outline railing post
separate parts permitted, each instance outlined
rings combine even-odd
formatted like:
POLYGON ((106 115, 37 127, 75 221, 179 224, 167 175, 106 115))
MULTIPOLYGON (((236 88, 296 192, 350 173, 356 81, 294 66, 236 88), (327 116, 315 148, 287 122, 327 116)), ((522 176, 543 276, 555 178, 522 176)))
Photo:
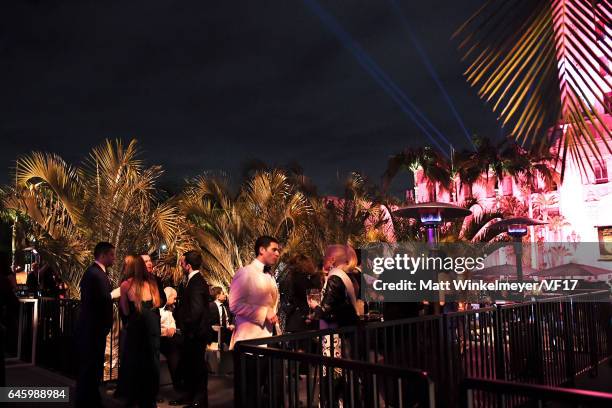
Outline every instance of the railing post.
POLYGON ((115 305, 113 305, 113 322, 111 326, 110 334, 109 355, 109 371, 108 382, 114 381, 113 380, 113 360, 114 352, 113 354, 114 344, 114 330, 115 321, 120 319, 118 316, 117 310, 115 309, 115 305))
POLYGON ((502 316, 502 310, 501 306, 497 305, 493 314, 495 318, 494 334, 495 348, 495 367, 496 373, 495 378, 501 380, 505 380, 506 376, 505 369, 504 332, 504 326, 502 316))
POLYGON ((589 370, 589 375, 592 379, 598 375, 598 350, 597 331, 595 319, 599 318, 599 314, 595 312, 597 312, 597 302, 593 299, 589 299, 588 302, 589 312, 587 315, 591 317, 588 320, 588 325, 590 349, 590 362, 591 366, 589 370))
MULTIPOLYGON (((459 380, 454 374, 453 367, 453 359, 454 357, 452 352, 454 339, 450 327, 447 314, 443 312, 442 317, 439 321, 442 326, 439 331, 442 335, 440 353, 440 358, 445 359, 447 363, 446 367, 442 364, 440 364, 440 371, 438 377, 440 389, 449 389, 456 390, 457 383, 456 385, 451 382, 459 380)), ((450 406, 454 392, 449 393, 445 393, 441 400, 450 406)))
POLYGON ((573 299, 570 297, 568 302, 562 302, 563 310, 563 323, 565 341, 566 361, 566 372, 568 385, 573 386, 575 383, 576 370, 575 369, 575 352, 574 347, 573 324, 573 299))
POLYGON ((609 366, 612 366, 612 304, 609 300, 603 304, 604 310, 604 315, 605 319, 603 319, 606 329, 605 328, 606 333, 607 351, 608 362, 609 366))
MULTIPOLYGON (((505 352, 504 348, 505 338, 505 331, 503 319, 503 310, 501 305, 496 305, 494 314, 495 318, 494 338, 495 344, 495 362, 496 378, 499 380, 506 380, 505 359, 505 352)), ((496 404, 501 407, 505 406, 505 402, 502 395, 497 395, 496 404)), ((472 392, 468 397, 468 399, 473 399, 473 394, 472 392)), ((473 406, 473 400, 468 402, 470 407, 473 406)))
POLYGON ((535 341, 536 345, 536 355, 538 366, 538 373, 539 380, 541 384, 545 384, 546 375, 545 358, 545 353, 543 345, 543 336, 544 331, 542 327, 542 316, 540 310, 541 305, 539 301, 536 300, 534 306, 534 318, 536 326, 536 337, 535 341))
POLYGON ((458 405, 462 408, 471 408, 474 406, 473 401, 473 390, 461 384, 460 389, 460 405, 458 405))
POLYGON ((244 363, 244 359, 243 355, 240 350, 240 346, 238 343, 234 348, 233 354, 234 370, 234 406, 239 407, 244 406, 242 399, 244 385, 244 374, 245 370, 244 363))

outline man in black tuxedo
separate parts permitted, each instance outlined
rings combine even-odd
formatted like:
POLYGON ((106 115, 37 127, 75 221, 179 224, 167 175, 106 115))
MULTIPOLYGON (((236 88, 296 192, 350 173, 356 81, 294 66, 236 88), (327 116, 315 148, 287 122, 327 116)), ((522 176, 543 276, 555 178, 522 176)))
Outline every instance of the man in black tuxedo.
POLYGON ((112 326, 113 320, 113 308, 111 296, 111 284, 107 274, 106 268, 112 266, 115 260, 115 249, 113 245, 107 242, 99 242, 94 249, 95 261, 85 272, 80 283, 81 293, 81 304, 76 333, 77 349, 79 356, 79 372, 76 387, 76 407, 102 407, 99 387, 103 373, 106 338, 112 326))
POLYGON ((211 331, 210 342, 219 342, 219 350, 224 350, 225 346, 229 347, 232 333, 231 333, 234 328, 232 315, 228 312, 228 308, 226 304, 227 295, 221 287, 213 287, 211 290, 211 294, 214 299, 209 305, 211 320, 210 319, 211 331), (219 331, 214 330, 213 326, 219 326, 219 331))
POLYGON ((208 285, 199 271, 202 263, 202 255, 196 251, 189 251, 182 257, 180 262, 184 273, 187 277, 187 282, 174 314, 178 328, 180 329, 183 340, 179 369, 183 370, 182 377, 184 378, 186 393, 183 397, 175 401, 170 401, 170 405, 183 405, 187 404, 191 407, 208 407, 208 394, 207 390, 208 374, 205 359, 205 352, 209 337, 210 318, 209 303, 210 294, 208 285))

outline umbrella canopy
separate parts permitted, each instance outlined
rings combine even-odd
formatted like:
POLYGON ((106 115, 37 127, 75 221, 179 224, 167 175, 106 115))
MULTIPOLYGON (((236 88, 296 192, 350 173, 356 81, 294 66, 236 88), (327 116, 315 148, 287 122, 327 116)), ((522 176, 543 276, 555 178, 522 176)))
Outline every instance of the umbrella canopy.
POLYGON ((393 212, 394 215, 399 217, 414 218, 419 218, 423 215, 433 214, 437 214, 441 215, 443 219, 452 219, 465 217, 473 213, 468 209, 448 203, 438 202, 429 202, 427 203, 423 203, 413 204, 399 209, 393 212))
POLYGON ((596 277, 600 275, 612 274, 612 269, 606 269, 589 265, 581 264, 571 262, 566 264, 565 264, 543 270, 536 275, 543 277, 575 277, 594 276, 596 277))
POLYGON ((490 226, 491 229, 497 229, 501 230, 506 228, 511 225, 522 225, 526 226, 539 225, 544 225, 549 223, 542 221, 526 217, 513 217, 511 218, 507 218, 502 220, 495 223, 490 226))

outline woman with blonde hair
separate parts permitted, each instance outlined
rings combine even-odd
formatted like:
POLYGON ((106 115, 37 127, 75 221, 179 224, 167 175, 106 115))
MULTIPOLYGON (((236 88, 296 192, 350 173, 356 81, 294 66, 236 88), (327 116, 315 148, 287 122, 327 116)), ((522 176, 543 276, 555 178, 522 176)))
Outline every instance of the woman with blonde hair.
POLYGON ((323 289, 322 299, 320 304, 309 298, 309 306, 314 312, 314 317, 320 320, 320 328, 326 328, 347 326, 355 324, 358 320, 357 307, 357 295, 355 286, 349 275, 356 269, 358 260, 355 250, 349 245, 336 245, 327 246, 325 253, 323 263, 323 269, 329 271, 326 282, 323 289))
POLYGON ((136 255, 128 255, 124 263, 123 276, 128 277, 120 286, 120 309, 125 318, 125 349, 123 353, 121 374, 119 380, 122 393, 127 399, 128 405, 137 405, 141 407, 155 407, 159 383, 160 316, 157 311, 161 302, 157 283, 152 275, 147 272, 146 266, 142 258, 136 255))
MULTIPOLYGON (((356 269, 358 261, 356 253, 350 245, 331 245, 326 248, 323 263, 323 269, 329 271, 324 287, 320 304, 309 297, 308 302, 309 306, 313 311, 314 318, 319 320, 320 329, 333 328, 354 325, 358 321, 356 289, 350 276, 356 269)), ((350 356, 350 342, 344 344, 338 334, 322 336, 322 355, 338 358, 350 356)), ((330 382, 327 376, 331 375, 333 379, 334 394, 338 400, 343 400, 342 370, 337 368, 330 374, 325 366, 322 371, 321 385, 322 389, 321 395, 330 395, 328 388, 330 382)), ((339 401, 322 400, 320 406, 337 406, 339 401)))

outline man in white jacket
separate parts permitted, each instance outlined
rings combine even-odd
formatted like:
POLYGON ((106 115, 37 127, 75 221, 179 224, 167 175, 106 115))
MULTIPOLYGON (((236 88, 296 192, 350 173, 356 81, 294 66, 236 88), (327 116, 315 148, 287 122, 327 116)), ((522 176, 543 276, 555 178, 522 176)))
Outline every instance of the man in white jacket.
POLYGON ((274 277, 265 272, 264 267, 275 265, 280 256, 279 242, 275 238, 268 236, 262 236, 257 239, 254 247, 256 257, 251 264, 237 270, 234 276, 230 287, 229 302, 231 312, 235 315, 235 326, 230 345, 230 350, 234 348, 235 342, 245 340, 272 336, 274 326, 278 323, 277 312, 279 297, 278 289, 274 277))

